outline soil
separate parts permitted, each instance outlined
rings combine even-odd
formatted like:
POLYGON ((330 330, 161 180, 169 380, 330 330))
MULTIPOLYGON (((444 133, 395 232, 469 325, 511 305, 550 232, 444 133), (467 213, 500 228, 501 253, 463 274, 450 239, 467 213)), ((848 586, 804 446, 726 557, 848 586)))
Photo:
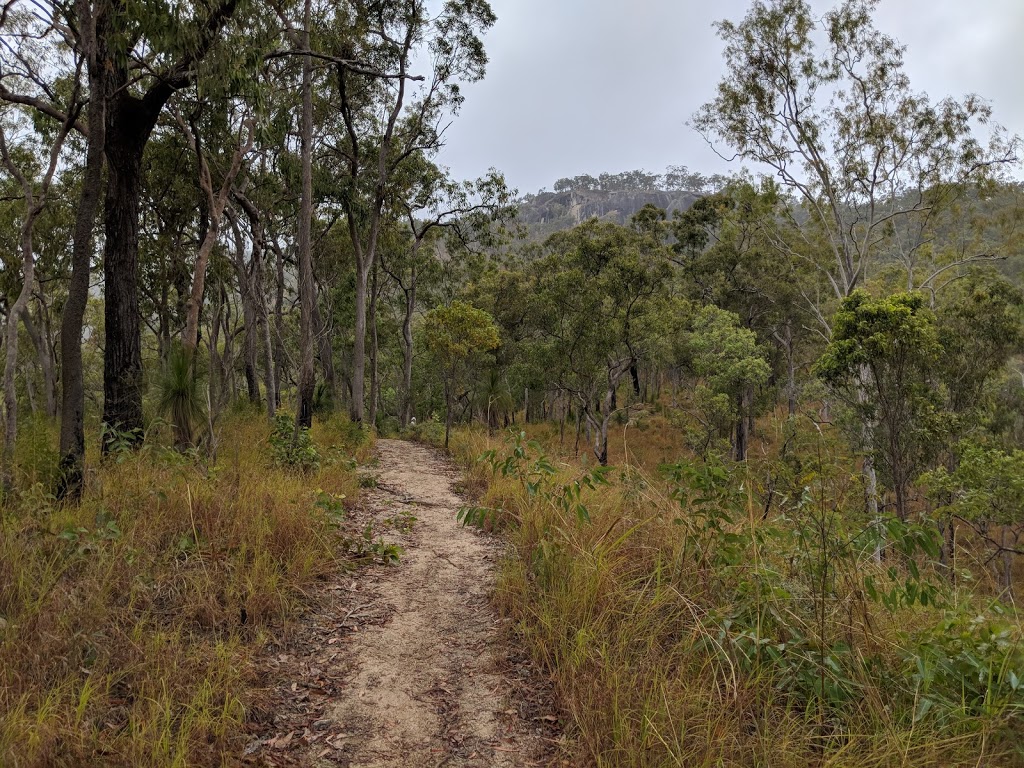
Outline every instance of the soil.
POLYGON ((456 512, 466 501, 456 492, 461 477, 452 465, 431 448, 403 441, 378 440, 379 465, 368 470, 360 513, 386 541, 403 547, 398 563, 341 575, 311 600, 314 607, 284 645, 272 648, 263 662, 268 690, 243 761, 253 765, 351 766, 383 768, 401 766, 507 768, 550 764, 558 731, 549 693, 536 669, 514 649, 508 628, 492 607, 496 563, 503 553, 498 539, 457 523, 456 512))

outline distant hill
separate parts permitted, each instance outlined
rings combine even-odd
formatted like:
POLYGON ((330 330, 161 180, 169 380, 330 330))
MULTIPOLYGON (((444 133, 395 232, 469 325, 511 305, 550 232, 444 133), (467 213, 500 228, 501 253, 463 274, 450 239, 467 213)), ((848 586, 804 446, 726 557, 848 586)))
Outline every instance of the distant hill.
POLYGON ((519 202, 519 221, 526 226, 529 240, 539 241, 556 232, 571 228, 590 218, 597 218, 625 225, 646 204, 652 204, 671 213, 677 210, 686 210, 701 196, 720 188, 726 179, 719 176, 706 177, 698 173, 691 173, 685 167, 673 166, 662 174, 652 174, 641 170, 614 174, 604 173, 596 177, 588 175, 561 179, 556 182, 553 191, 542 190, 538 193, 525 195, 519 202))

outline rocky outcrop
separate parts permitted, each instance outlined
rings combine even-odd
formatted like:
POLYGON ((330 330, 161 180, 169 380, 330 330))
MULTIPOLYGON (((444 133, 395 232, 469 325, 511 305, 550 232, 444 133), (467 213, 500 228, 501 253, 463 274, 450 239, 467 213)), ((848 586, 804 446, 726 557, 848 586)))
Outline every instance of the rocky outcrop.
POLYGON ((645 191, 612 191, 575 189, 558 192, 543 192, 525 197, 520 203, 519 218, 529 231, 532 239, 541 239, 554 232, 573 227, 590 218, 597 218, 627 225, 633 215, 646 205, 651 204, 669 212, 688 209, 700 195, 692 192, 655 190, 645 191))

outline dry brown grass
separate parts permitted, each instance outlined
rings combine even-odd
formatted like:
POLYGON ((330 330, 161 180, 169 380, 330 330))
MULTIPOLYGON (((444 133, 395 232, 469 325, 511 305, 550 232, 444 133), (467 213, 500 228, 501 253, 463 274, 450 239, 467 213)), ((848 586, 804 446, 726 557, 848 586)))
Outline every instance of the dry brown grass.
MULTIPOLYGON (((742 562, 730 569, 697 568, 682 551, 683 535, 673 519, 686 512, 667 496, 652 467, 688 454, 667 420, 654 416, 645 429, 626 428, 624 440, 611 439, 612 458, 628 455, 635 466, 628 472, 616 472, 612 484, 586 496, 592 522, 584 523, 538 494, 530 496, 520 484, 472 461, 489 448, 508 452, 501 434, 491 438, 476 430, 458 430, 453 436, 453 453, 466 464, 468 486, 478 489, 480 506, 497 508, 514 550, 503 566, 497 599, 503 611, 514 619, 521 639, 554 680, 573 742, 570 760, 600 766, 772 766, 800 768, 811 766, 987 766, 1020 764, 1006 719, 967 716, 941 723, 933 719, 917 723, 882 680, 865 673, 858 681, 860 695, 838 719, 794 696, 782 670, 766 666, 752 672, 739 669, 722 646, 714 616, 729 609, 729 586, 747 566, 742 562)), ((896 667, 906 632, 935 620, 935 612, 909 610, 896 617, 871 608, 870 616, 846 616, 848 605, 864 605, 852 582, 837 600, 832 631, 848 633, 855 643, 896 667)), ((539 440, 559 471, 558 484, 581 474, 580 464, 572 459, 572 441, 559 444, 558 429, 549 425, 527 425, 527 436, 539 440)), ((759 449, 766 458, 777 452, 781 436, 767 423, 759 449)), ((771 608, 785 613, 789 598, 781 598, 771 608)), ((814 633, 815 627, 793 624, 804 633, 814 633)))
POLYGON ((102 765, 149 766, 221 765, 239 754, 252 676, 249 658, 264 639, 283 630, 302 604, 305 590, 345 564, 337 559, 338 535, 329 515, 315 505, 320 491, 356 499, 358 480, 343 455, 370 450, 339 443, 348 432, 340 421, 314 427, 314 439, 328 458, 318 473, 305 477, 272 466, 267 441, 269 429, 264 419, 253 417, 228 419, 221 432, 218 465, 211 466, 151 444, 136 454, 106 461, 92 476, 80 507, 59 507, 40 485, 25 485, 0 510, 0 764, 21 766, 102 765))

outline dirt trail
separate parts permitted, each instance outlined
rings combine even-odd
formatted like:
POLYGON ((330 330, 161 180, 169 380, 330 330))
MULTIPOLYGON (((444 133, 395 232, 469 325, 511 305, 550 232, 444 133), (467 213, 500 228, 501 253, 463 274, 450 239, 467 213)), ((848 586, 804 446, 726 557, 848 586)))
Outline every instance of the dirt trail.
POLYGON ((526 680, 532 676, 524 660, 510 661, 510 650, 503 646, 502 627, 489 602, 499 548, 494 539, 457 524, 456 511, 464 502, 452 487, 460 479, 453 467, 432 449, 405 441, 379 440, 379 466, 371 470, 377 486, 367 491, 363 512, 391 531, 385 538, 405 548, 399 564, 344 577, 328 589, 335 594, 308 623, 304 636, 288 645, 295 652, 278 654, 282 684, 276 697, 289 711, 274 717, 274 736, 255 741, 247 752, 263 765, 357 766, 361 768, 462 766, 508 768, 543 764, 553 718, 526 680))

